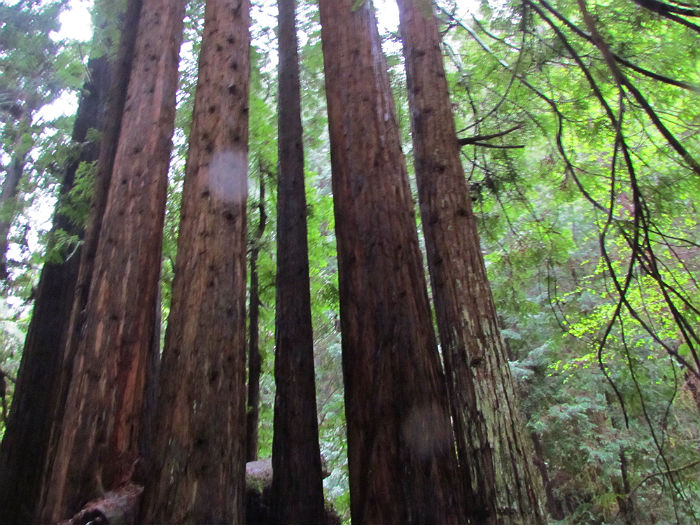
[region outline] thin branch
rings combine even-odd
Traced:
[[[634,97],[644,110],[661,134],[665,137],[668,142],[697,175],[700,175],[700,164],[686,149],[662,122],[649,103],[641,93],[629,80],[626,76],[617,70],[622,83]]]
[[[673,7],[654,0],[632,0],[637,4],[653,12],[654,12],[667,19],[685,26],[694,31],[700,33],[700,26],[692,23],[672,13],[667,7]],[[685,16],[698,16],[696,15],[691,15],[685,14]],[[697,12],[696,10],[688,10],[686,11]]]
[[[666,476],[678,495],[684,500],[689,501],[681,486],[678,485],[671,472],[671,468],[664,450],[664,445],[666,441],[665,434],[666,425],[664,420],[661,425],[661,439],[657,437],[654,425],[647,406],[642,390],[638,381],[624,333],[624,324],[622,319],[620,319],[620,332],[629,371],[641,405],[643,415],[651,434],[653,440],[665,469]],[[667,419],[671,404],[673,400],[671,398],[666,406],[666,412],[664,418]],[[674,389],[674,398],[677,392]]]
[[[473,20],[481,30],[485,34],[494,40],[499,42],[514,50],[521,51],[521,49],[508,42],[503,38],[500,38],[494,35],[487,30],[479,19],[476,18],[474,14],[470,14]]]
[[[625,279],[624,292],[621,288],[615,272],[614,267],[607,251],[606,242],[607,233],[613,222],[613,213],[615,197],[615,187],[617,175],[617,161],[618,153],[623,141],[622,132],[622,99],[620,102],[619,119],[613,115],[616,133],[611,167],[610,203],[606,211],[606,221],[599,236],[599,244],[602,256],[606,263],[619,297],[613,314],[606,327],[597,349],[597,358],[600,368],[619,401],[625,421],[625,425],[629,430],[629,420],[624,400],[603,362],[603,349],[616,321],[621,318],[621,313],[627,290],[631,282],[634,257],[631,258],[632,263],[629,265]],[[633,255],[637,245],[632,245]]]
[[[653,473],[648,475],[639,482],[631,492],[632,493],[639,489],[641,486],[651,479],[661,476],[665,476],[681,472],[695,467],[700,465],[700,460],[696,460],[688,464],[672,469],[660,472]]]
[[[623,65],[643,75],[658,81],[684,89],[696,93],[700,93],[700,85],[694,84],[687,82],[673,79],[665,76],[645,69],[632,63],[616,54],[613,54],[616,60]]]
[[[621,150],[630,176],[635,204],[633,233],[629,236],[625,236],[633,253],[624,283],[620,282],[614,272],[610,258],[605,245],[605,233],[602,237],[602,254],[609,267],[619,299],[613,319],[618,319],[624,307],[652,338],[659,345],[683,367],[695,372],[694,367],[655,333],[654,328],[642,319],[626,296],[633,276],[633,271],[636,262],[642,262],[646,254],[645,249],[652,245],[647,232],[649,214],[638,186],[629,148],[621,131],[619,119],[610,108],[590,71],[559,29],[531,0],[523,0],[529,5],[551,26],[583,73],[617,133],[615,151]],[[597,209],[602,211],[607,215],[611,213],[613,206],[607,207],[600,204],[588,193],[577,176],[576,169],[568,158],[562,140],[564,117],[558,107],[557,103],[533,86],[519,74],[515,73],[516,78],[550,106],[557,119],[556,145],[565,163],[567,174],[571,175],[582,194]],[[458,24],[469,33],[480,46],[497,60],[506,70],[514,71],[511,65],[494,55],[491,49],[468,27]],[[667,283],[659,282],[666,303],[673,312],[674,307],[668,293]],[[682,333],[686,334],[687,323],[673,315]],[[602,346],[599,346],[599,365],[605,374],[606,368],[602,361]],[[613,327],[610,323],[603,338],[603,343]],[[644,237],[640,237],[640,231],[647,233]],[[652,277],[659,277],[659,272],[655,273]]]
[[[605,208],[593,198],[585,188],[576,174],[576,169],[569,159],[563,144],[563,121],[565,120],[556,103],[530,83],[509,64],[495,55],[488,45],[482,41],[479,37],[473,30],[456,19],[447,11],[443,9],[442,12],[449,17],[465,31],[489,54],[505,69],[513,73],[513,77],[518,79],[521,83],[533,92],[540,98],[548,104],[557,117],[558,127],[556,135],[556,140],[557,148],[565,163],[566,169],[566,173],[573,179],[579,190],[589,202],[599,209],[605,211]],[[579,65],[582,67],[590,82],[594,82],[592,78],[579,58]]]
[[[656,256],[654,256],[645,219],[649,214],[638,187],[636,176],[627,148],[623,147],[633,192],[634,212],[634,242],[632,246],[632,262],[635,258],[641,262],[648,255],[648,265],[651,270],[650,274],[659,285],[666,304],[672,313],[674,320],[690,349],[697,368],[689,367],[691,371],[700,377],[700,358],[693,345],[691,339],[699,340],[694,330],[686,318],[679,312],[669,294],[669,290],[658,269]],[[581,13],[597,47],[598,47],[619,87],[623,85],[631,91],[640,104],[646,104],[645,110],[660,131],[681,155],[693,168],[700,176],[700,166],[660,122],[646,100],[641,94],[618,69],[608,47],[598,32],[593,19],[588,11],[585,0],[577,0]],[[639,228],[643,231],[643,244],[646,250],[641,250],[638,242]],[[625,296],[621,296],[621,300],[625,301],[631,314],[635,315]],[[637,314],[636,317],[641,323],[641,319]],[[669,350],[668,345],[663,346]]]
[[[656,0],[633,0],[639,5],[658,13],[676,13],[684,16],[695,17],[700,16],[700,9],[678,7]]]
[[[685,7],[693,9],[697,7],[697,4],[693,4],[685,2],[678,0],[670,0],[670,2],[679,6]]]
[[[488,134],[478,135],[470,137],[462,138],[458,139],[459,146],[463,146],[496,138],[504,136],[512,132],[522,128],[522,124],[519,124],[504,131]]]
[[[494,149],[521,149],[525,147],[524,145],[497,145],[485,143],[477,142],[471,143],[471,145]]]
[[[632,186],[635,210],[634,219],[633,238],[625,237],[632,250],[631,260],[643,260],[646,251],[641,249],[638,241],[640,229],[644,231],[644,244],[649,253],[653,255],[647,229],[647,222],[645,218],[648,214],[639,189],[634,168],[630,154],[620,127],[620,123],[605,100],[598,86],[578,55],[561,32],[545,14],[529,0],[525,0],[552,28],[557,34],[569,52],[579,65],[586,76],[596,96],[608,115],[617,132],[616,145],[621,146]],[[693,367],[667,344],[663,342],[637,313],[626,298],[626,293],[629,285],[628,281],[623,289],[618,282],[614,279],[621,301],[630,313],[657,342],[670,354],[697,376],[700,369],[700,359],[691,342],[694,333],[686,319],[678,312],[657,269],[651,275],[659,284],[661,292],[669,308],[680,331],[690,348],[697,368]],[[608,64],[615,68],[612,72],[620,88],[625,78],[615,66],[614,61],[611,57],[609,50],[596,30],[594,23],[586,10],[584,0],[578,0],[590,31],[596,43]],[[612,214],[612,203],[607,213]],[[655,269],[655,259],[651,264]],[[604,256],[607,262],[606,252]]]
[[[643,75],[658,81],[700,94],[700,85],[674,79],[666,76],[659,73],[653,72],[635,64],[613,52],[612,55],[617,62]],[[590,34],[585,32],[560,13],[550,4],[545,0],[537,0],[540,4],[573,31],[577,35],[592,43],[594,42]]]
[[[507,86],[498,102],[483,116],[470,125],[467,129],[475,127],[491,115],[495,113],[506,100],[515,80],[519,66],[523,56],[522,49],[524,46],[525,35],[523,35],[521,46],[515,65],[511,67],[504,61],[500,60],[490,48],[474,32],[455,17],[454,13],[449,13],[443,8],[439,8],[451,21],[456,27],[460,27],[471,35],[485,51],[495,58],[501,65],[508,68],[512,73]],[[483,26],[479,25],[483,31]],[[491,36],[488,32],[487,35]]]

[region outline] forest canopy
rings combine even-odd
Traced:
[[[291,437],[280,443],[282,413],[305,412],[309,405],[275,404],[299,394],[279,377],[307,377],[305,396],[317,406],[305,438],[327,472],[320,495],[344,523],[376,519],[383,502],[356,489],[371,478],[353,451],[361,441],[372,461],[383,461],[381,424],[372,428],[372,405],[396,407],[380,416],[399,435],[411,417],[388,384],[436,385],[435,395],[396,386],[406,397],[419,396],[435,432],[469,436],[448,446],[455,465],[436,453],[431,466],[447,481],[458,475],[470,522],[603,524],[694,523],[700,518],[700,80],[700,3],[696,0],[442,0],[401,0],[401,28],[394,1],[299,0],[284,12],[291,23],[284,34],[275,0],[238,1],[177,0],[161,13],[156,0],[91,3],[92,41],[73,40],[59,21],[78,1],[1,0],[0,13],[0,438],[11,436],[12,418],[37,418],[68,427],[104,420],[69,413],[86,390],[75,377],[105,375],[95,385],[143,384],[141,393],[110,398],[119,422],[158,412],[132,440],[140,453],[103,468],[101,494],[66,495],[45,485],[86,475],[58,463],[31,475],[33,509],[14,509],[18,516],[73,516],[90,500],[128,481],[148,479],[144,495],[150,522],[166,517],[167,481],[151,482],[149,471],[176,471],[179,451],[217,443],[227,455],[279,465]],[[123,372],[120,358],[100,372],[78,368],[76,355],[111,355],[100,334],[109,330],[118,287],[134,281],[124,320],[133,349],[134,372]],[[446,92],[444,108],[455,119],[445,138],[424,122],[439,111],[437,87],[420,100],[428,28],[411,31],[411,23],[434,14]],[[82,438],[50,427],[19,447],[9,438],[3,442],[0,466],[22,466],[40,441],[55,453],[80,449]],[[66,354],[38,354],[49,370],[22,380],[23,355],[60,313],[65,328],[56,342]],[[454,204],[473,230],[468,257],[456,247],[438,210]],[[446,288],[464,299],[466,351],[448,336]],[[441,160],[429,159],[432,150],[457,161],[458,185],[429,187]],[[208,193],[197,182],[220,166],[239,170]],[[235,399],[219,421],[201,415],[217,396]],[[384,344],[383,323],[406,358],[369,351]],[[357,29],[356,40],[333,26],[341,6]],[[503,443],[515,443],[529,467],[503,467],[513,452]],[[191,416],[161,409],[187,393]],[[0,507],[13,498],[16,482],[0,477]],[[281,349],[307,348],[308,361],[284,362]],[[205,437],[179,436],[182,420],[210,431]],[[298,58],[298,109],[286,79]],[[295,266],[286,259],[306,241],[306,265]],[[130,261],[119,245],[153,248]],[[171,77],[152,81],[146,56]],[[506,488],[520,478],[533,492],[527,497]],[[40,391],[52,382],[62,397],[40,400]],[[460,384],[459,361],[463,356],[474,376]],[[95,434],[95,456],[80,460],[86,473],[104,440]],[[65,299],[42,311],[42,293]],[[387,458],[387,485],[399,477]],[[112,188],[128,170],[120,199]],[[273,498],[295,486],[272,485]],[[45,406],[45,412],[22,412],[33,403]],[[350,67],[366,55],[373,67]],[[374,46],[374,7],[381,46]],[[456,274],[463,262],[473,283]],[[224,338],[235,353],[216,351]],[[245,505],[240,481],[235,505]],[[374,362],[387,380],[374,380]],[[398,449],[396,462],[414,461]],[[211,468],[204,457],[192,470]]]

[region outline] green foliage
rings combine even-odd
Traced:
[[[618,498],[631,498],[637,522],[689,522],[696,518],[698,446],[697,407],[690,384],[697,373],[697,338],[683,327],[698,326],[698,212],[697,175],[684,163],[629,89],[620,89],[595,45],[584,37],[588,32],[576,2],[525,1],[521,3],[484,5],[473,17],[453,17],[454,5],[442,11],[453,27],[446,37],[446,54],[461,136],[478,136],[520,127],[491,142],[502,149],[466,146],[463,152],[493,290],[513,360],[511,367],[519,384],[530,429],[540,437],[553,493],[568,523],[622,522]],[[697,84],[698,36],[627,1],[590,4],[598,28],[613,52],[630,63],[663,76]],[[687,138],[688,150],[697,155],[697,93],[653,79],[619,62],[630,83],[642,92],[670,133]],[[501,148],[524,144],[522,149]]]
[[[61,97],[75,91],[81,83],[85,71],[77,45],[73,42],[55,40],[54,32],[59,29],[58,16],[66,4],[65,0],[40,2],[21,0],[0,3],[0,135],[0,165],[2,214],[8,245],[6,253],[8,274],[2,281],[0,336],[0,368],[6,375],[5,385],[9,388],[4,401],[9,408],[28,320],[33,293],[43,261],[49,217],[47,211],[52,209],[55,193],[65,165],[72,153],[69,144],[73,117],[53,117],[51,105]],[[10,170],[19,175],[17,186],[12,188]],[[0,434],[4,425],[4,419],[0,424]]]
[[[352,6],[352,11],[355,11],[362,7],[365,3],[366,5],[367,0],[355,0],[355,1]]]
[[[94,191],[94,184],[97,170],[97,166],[96,162],[81,162],[76,171],[73,185],[63,201],[60,211],[66,217],[73,223],[84,228],[86,226],[89,213],[90,205]]]
[[[470,144],[461,149],[492,288],[529,430],[539,439],[554,505],[562,510],[559,523],[623,523],[621,500],[634,503],[634,521],[642,523],[697,522],[699,448],[698,409],[698,370],[700,195],[692,161],[683,158],[670,138],[676,137],[692,158],[700,152],[700,107],[698,97],[700,48],[696,31],[626,0],[588,2],[596,27],[628,82],[622,84],[593,41],[577,2],[535,0],[483,3],[471,15],[459,1],[438,1],[444,28],[444,51],[459,137],[479,137],[508,131],[482,145]],[[30,298],[42,257],[54,262],[71,255],[79,239],[59,230],[53,236],[46,251],[28,216],[55,194],[62,167],[77,154],[67,137],[71,119],[49,120],[41,117],[41,108],[80,82],[85,69],[78,46],[50,40],[63,2],[0,2],[0,106],[3,168],[14,155],[24,159],[25,173],[17,200],[1,212],[13,221],[12,237],[25,271],[15,271],[0,308],[0,368],[14,378],[27,319],[24,298]],[[309,254],[321,448],[331,473],[324,483],[327,497],[347,523],[349,511],[336,252],[323,67],[317,5],[300,1],[299,21]],[[276,67],[273,0],[254,1],[250,110],[249,248],[259,248],[261,379],[259,448],[262,458],[272,453],[276,207]],[[180,202],[197,75],[204,1],[189,2],[163,244],[162,316],[167,319],[176,253]],[[410,154],[410,129],[400,39],[391,33],[382,36],[406,152]],[[84,163],[62,212],[78,225],[85,222],[95,166]],[[90,50],[90,56],[114,52],[117,35],[110,21],[122,3],[103,0],[95,3],[95,21],[101,32]],[[264,236],[256,239],[261,199],[268,219]]]
[[[93,60],[105,55],[116,56],[120,35],[120,27],[115,21],[120,20],[125,11],[127,0],[96,0],[92,9],[92,18],[95,37],[91,43],[89,55]]]
[[[4,376],[4,398],[0,400],[0,440],[4,434],[6,419],[11,402],[18,371],[20,355],[28,322],[26,309],[18,309],[17,305],[3,298],[0,302],[0,371]]]

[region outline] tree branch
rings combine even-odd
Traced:
[[[700,175],[700,164],[685,148],[663,123],[641,92],[637,89],[617,66],[609,47],[597,30],[594,20],[588,11],[584,0],[578,0],[579,7],[584,20],[590,32],[594,43],[602,55],[612,75],[619,84],[625,86],[642,107],[658,130],[666,139],[669,144],[681,157],[697,175]]]
[[[672,469],[660,472],[653,473],[648,475],[640,481],[637,485],[631,492],[632,493],[639,489],[641,486],[649,480],[661,476],[666,476],[672,474],[678,473],[695,467],[700,465],[700,461],[694,461],[686,465]]]
[[[522,124],[519,124],[504,131],[488,134],[477,135],[475,136],[463,138],[458,139],[458,145],[463,146],[478,143],[486,140],[490,140],[496,138],[504,136],[512,132],[522,128]],[[486,147],[494,147],[488,145]],[[523,147],[522,145],[517,147]]]
[[[477,142],[472,142],[471,145],[477,146],[494,149],[520,149],[526,147],[523,145],[497,145],[485,143]]]
[[[667,76],[646,69],[639,66],[620,56],[613,52],[612,55],[616,61],[622,65],[631,69],[640,74],[666,84],[673,85],[692,92],[700,93],[700,85],[681,80],[677,80]],[[569,20],[545,0],[537,0],[540,4],[573,31],[577,35],[594,44],[591,34],[585,32]]]
[[[691,17],[696,17],[700,16],[700,9],[678,7],[656,0],[634,0],[637,4],[660,14],[665,13],[674,13]]]
[[[649,10],[658,14],[663,17],[692,29],[693,31],[700,32],[700,27],[684,19],[677,16],[672,13],[677,13],[686,16],[700,16],[700,11],[693,9],[685,9],[677,7],[655,0],[632,0],[637,4]]]

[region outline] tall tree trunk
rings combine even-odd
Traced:
[[[3,510],[3,523],[10,525],[31,522],[38,502],[41,480],[47,452],[52,419],[52,406],[57,391],[59,374],[80,258],[79,252],[75,252],[59,262],[45,262],[37,290],[33,313],[25,341],[11,413],[0,452],[0,506]],[[84,86],[71,138],[75,144],[85,143],[89,129],[101,127],[109,81],[110,60],[105,56],[88,61],[89,81]],[[66,167],[53,226],[53,233],[60,229],[70,234],[82,236],[83,230],[61,213],[61,207],[74,182],[75,174],[80,162],[91,162],[97,160],[99,143],[87,143],[81,148],[80,157]]]
[[[287,525],[314,523],[323,524],[324,506],[316,400],[312,327],[304,177],[303,133],[301,118],[301,101],[295,15],[296,0],[279,0],[278,36],[279,44],[278,153],[279,161],[277,215],[277,258],[275,378],[276,388],[272,458],[273,473],[272,490],[272,512],[278,523]]]
[[[619,481],[613,478],[613,488],[617,495],[617,501],[619,510],[625,525],[634,525],[637,521],[634,499],[629,479],[627,455],[623,446],[620,446],[618,455],[620,462],[620,477]]]
[[[532,446],[525,434],[488,281],[468,190],[459,156],[459,150],[440,47],[440,37],[431,2],[427,0],[399,0],[400,26],[404,48],[416,170],[422,219],[438,325],[444,357],[461,469],[467,485],[470,504],[469,515],[478,522],[535,524],[545,520],[540,504],[541,485],[532,470]]]
[[[258,457],[258,438],[260,387],[260,380],[262,360],[259,345],[259,309],[260,305],[259,288],[258,259],[260,251],[260,243],[266,227],[265,194],[265,172],[260,165],[259,204],[258,202],[259,221],[251,250],[250,259],[251,274],[250,280],[249,317],[248,366],[248,390],[246,416],[246,461],[256,461]]]
[[[408,179],[401,149],[393,99],[371,2],[349,0],[319,0],[328,107],[339,267],[340,303],[352,521],[358,523],[465,523],[462,492],[459,482],[446,392],[434,335]]]
[[[554,485],[550,479],[542,448],[542,444],[538,435],[532,431],[531,438],[533,443],[534,457],[533,463],[539,472],[545,492],[546,500],[546,508],[550,516],[555,520],[563,520],[565,517],[562,500],[554,495]]]
[[[143,0],[127,0],[121,25],[120,39],[114,66],[111,84],[107,98],[104,122],[100,144],[98,160],[89,215],[84,238],[74,300],[71,312],[69,339],[66,347],[74,352],[75,347],[82,336],[86,307],[92,278],[100,231],[107,203],[107,197],[112,178],[113,170],[118,147],[134,60],[136,42]],[[104,48],[110,46],[98,36],[99,41]],[[72,363],[72,353],[67,361]]]
[[[194,523],[221,524],[242,523],[244,519],[246,403],[245,378],[246,213],[247,181],[249,65],[249,4],[247,0],[207,0],[193,120],[183,193],[177,260],[173,288],[173,296],[162,362],[152,473],[144,497],[144,523]]]
[[[122,119],[132,67],[134,51],[142,4],[142,0],[128,0],[120,22],[111,21],[120,24],[119,41],[110,77],[111,83],[106,98],[93,192],[88,219],[79,253],[74,256],[79,261],[73,289],[66,292],[66,303],[61,309],[68,318],[64,327],[55,327],[61,338],[47,334],[41,346],[52,340],[59,355],[55,356],[57,365],[46,373],[53,379],[45,397],[52,405],[45,410],[50,416],[47,422],[50,426],[47,435],[44,470],[39,491],[40,501],[44,501],[47,491],[61,433],[61,429],[77,346],[84,333],[85,314],[100,229],[107,201],[107,195],[118,145]],[[96,34],[94,46],[102,53],[113,45],[109,36],[113,31],[109,26],[101,28],[102,34]],[[34,508],[35,521],[39,520],[41,504]]]
[[[611,482],[613,492],[617,494],[617,500],[619,511],[622,521],[626,525],[632,525],[637,522],[636,514],[634,496],[629,479],[627,455],[624,446],[620,445],[618,451],[618,458],[620,462],[620,478],[612,477]],[[605,394],[606,402],[610,416],[610,425],[618,432],[625,432],[625,424],[618,412],[617,402],[614,398],[611,392],[606,389]]]
[[[41,513],[42,521],[55,521],[76,512],[83,503],[131,480],[139,458],[139,445],[146,374],[151,353],[160,266],[162,233],[172,132],[174,125],[178,54],[181,39],[185,5],[184,0],[144,0],[142,7],[121,131],[97,247],[85,314],[84,333],[77,343],[64,417],[58,434],[55,457],[47,478]]]

